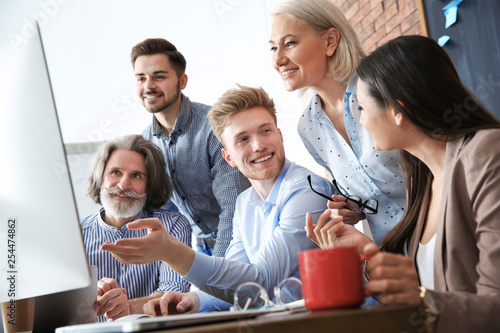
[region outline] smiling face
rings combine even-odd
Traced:
[[[328,57],[332,55],[335,50],[337,44],[332,48],[331,41],[327,38],[328,32],[321,37],[316,34],[312,27],[308,25],[299,19],[293,19],[281,14],[275,16],[272,27],[270,42],[270,47],[273,54],[272,60],[274,68],[280,75],[284,82],[285,89],[289,91],[304,88],[313,88],[321,86],[321,81],[326,79],[331,81],[331,76],[328,66]]]
[[[252,181],[270,180],[274,182],[283,168],[285,161],[285,156],[282,135],[270,113],[264,107],[256,107],[231,115],[229,122],[222,133],[222,137],[226,147],[222,151],[224,157],[229,164],[234,167],[238,167],[241,173]]]
[[[135,218],[143,208],[147,198],[146,193],[147,189],[148,175],[144,156],[134,151],[123,149],[118,149],[113,152],[109,158],[104,171],[103,178],[103,183],[101,189],[101,201],[106,213],[106,216],[110,218]]]
[[[153,55],[144,55],[137,58],[134,65],[136,80],[136,86],[138,95],[142,103],[149,112],[154,113],[160,112],[167,109],[173,105],[180,105],[181,101],[181,90],[184,89],[187,83],[187,76],[184,74],[179,78],[176,72],[172,66],[167,56],[163,54],[155,54]]]

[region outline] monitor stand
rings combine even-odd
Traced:
[[[72,325],[77,324],[92,323],[96,323],[96,312],[93,307],[97,297],[97,266],[90,266],[91,278],[92,283],[87,287],[79,289],[52,294],[36,297],[35,302],[35,310],[34,327],[33,332],[54,332],[57,327]]]

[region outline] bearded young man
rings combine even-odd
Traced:
[[[206,254],[220,257],[224,257],[232,237],[232,223],[236,199],[239,194],[250,186],[248,180],[235,168],[231,168],[224,160],[220,152],[223,147],[214,134],[206,117],[210,106],[192,101],[181,91],[187,87],[186,60],[173,44],[162,38],[151,38],[139,43],[132,48],[131,59],[134,70],[138,97],[147,111],[153,115],[152,122],[142,133],[144,137],[157,145],[165,156],[167,171],[173,186],[172,196],[165,209],[181,213],[189,220],[198,251]]]
[[[108,252],[100,250],[101,245],[106,242],[145,236],[148,230],[133,231],[127,228],[127,224],[137,219],[150,218],[157,218],[160,222],[172,235],[187,246],[191,246],[191,231],[187,219],[182,215],[159,209],[169,200],[172,186],[165,171],[165,163],[161,151],[152,143],[139,135],[129,135],[117,138],[102,145],[96,153],[91,163],[91,173],[88,184],[88,194],[93,201],[103,206],[99,212],[89,216],[81,221],[81,227],[89,263],[98,267],[98,276],[99,280],[95,308],[99,317],[97,321],[103,321],[107,318],[114,320],[126,315],[143,312],[143,305],[149,300],[163,295],[167,291],[185,292],[189,290],[190,284],[165,264],[157,261],[142,265],[123,265]]]

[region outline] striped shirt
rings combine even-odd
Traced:
[[[214,248],[214,256],[223,257],[232,237],[232,223],[236,199],[239,194],[250,186],[248,179],[241,174],[238,169],[230,166],[224,159],[221,152],[223,146],[216,138],[206,117],[210,106],[190,101],[188,97],[182,94],[182,103],[173,129],[169,136],[164,133],[159,123],[153,115],[153,122],[144,131],[141,135],[155,144],[164,152],[167,172],[172,182],[173,192],[171,200],[165,208],[170,211],[176,211],[172,204],[176,205],[177,211],[189,219],[194,236],[202,238],[216,238],[216,244]]]
[[[115,259],[110,252],[100,250],[101,245],[108,241],[113,243],[120,239],[141,237],[147,235],[147,229],[139,230],[129,230],[126,225],[119,229],[106,223],[101,219],[105,209],[101,208],[100,212],[89,216],[80,222],[89,265],[94,265],[98,267],[98,280],[107,277],[117,280],[119,286],[126,289],[128,300],[148,296],[157,292],[163,292],[171,290],[183,292],[189,291],[190,285],[182,277],[161,261],[157,261],[142,265],[130,265],[124,264]],[[191,231],[188,222],[184,216],[162,210],[153,210],[148,212],[141,211],[137,219],[154,217],[160,220],[172,236],[191,247]],[[98,321],[104,321],[104,316],[99,316]]]

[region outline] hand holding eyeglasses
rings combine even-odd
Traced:
[[[340,188],[335,179],[332,180],[332,183],[340,195],[333,195],[330,197],[317,191],[313,188],[310,174],[307,178],[312,191],[322,197],[328,200],[327,205],[331,210],[332,219],[340,215],[344,218],[343,223],[353,225],[357,223],[361,220],[365,219],[365,214],[378,214],[378,201],[375,199],[369,199],[364,201],[357,196],[344,194],[343,190]]]
[[[365,215],[363,211],[359,210],[357,204],[347,200],[344,196],[338,195],[332,195],[331,200],[327,201],[327,206],[331,211],[331,217],[343,217],[343,223],[351,225],[355,225],[361,220],[365,219]]]

